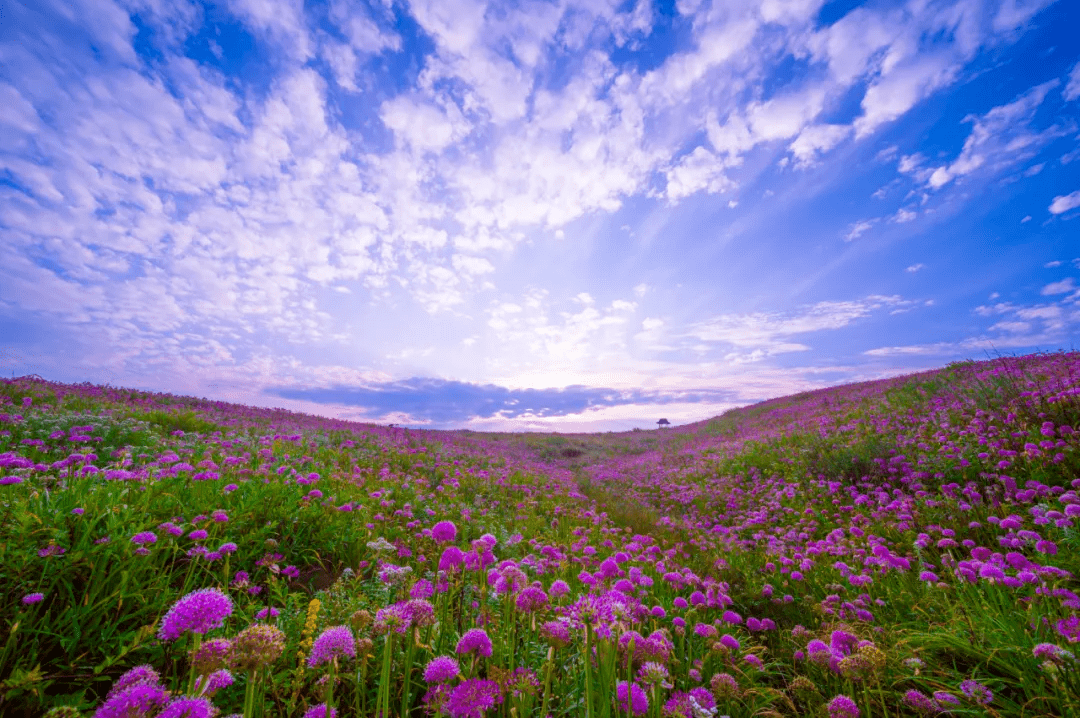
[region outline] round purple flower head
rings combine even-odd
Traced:
[[[617,684],[617,699],[621,712],[628,712],[628,702],[634,716],[642,716],[647,714],[649,705],[647,695],[644,689],[636,683],[631,683],[628,689],[626,681],[619,681]]]
[[[209,699],[204,697],[180,697],[171,701],[165,709],[156,716],[156,718],[215,718],[218,712]]]
[[[156,685],[160,683],[160,676],[153,667],[148,664],[144,664],[133,667],[119,677],[114,683],[107,697],[109,698],[135,685],[147,684]]]
[[[155,683],[139,682],[111,694],[95,713],[93,718],[120,718],[141,717],[165,705],[169,700],[169,693],[165,688]]]
[[[1058,665],[1062,665],[1074,659],[1073,653],[1052,643],[1039,643],[1033,650],[1034,657],[1048,660],[1053,663]]]
[[[451,718],[483,718],[485,712],[503,701],[498,682],[479,679],[469,679],[456,686],[448,698],[445,707]]]
[[[726,699],[739,695],[739,688],[737,680],[731,675],[727,673],[716,673],[710,681],[710,688],[713,694]]]
[[[157,540],[156,534],[150,531],[145,531],[136,534],[130,539],[131,543],[138,545],[154,544]]]
[[[859,718],[860,712],[855,702],[850,698],[844,695],[837,695],[827,704],[827,708],[830,718]]]
[[[464,561],[464,555],[460,548],[453,546],[448,546],[443,552],[440,558],[438,568],[443,571],[449,571],[461,565]]]
[[[569,628],[567,624],[561,621],[556,620],[544,623],[540,630],[540,634],[548,643],[557,648],[563,648],[571,642],[571,636]]]
[[[308,662],[308,667],[315,667],[339,657],[355,657],[356,653],[355,639],[350,628],[346,626],[335,626],[326,629],[314,642]]]
[[[570,587],[566,582],[560,579],[555,580],[550,587],[550,594],[557,598],[566,595],[570,593]]]
[[[993,700],[993,694],[990,689],[974,680],[964,680],[960,685],[961,690],[968,699],[980,705],[989,705]]]
[[[689,693],[690,701],[701,709],[703,713],[711,713],[716,704],[715,699],[710,691],[702,687],[696,687],[690,689]],[[700,711],[693,711],[697,713]]]
[[[198,649],[192,651],[189,657],[191,666],[198,675],[208,675],[229,666],[231,661],[231,656],[233,648],[231,640],[223,638],[217,638],[202,642]]]
[[[38,603],[44,600],[44,594],[37,592],[25,595],[21,600],[24,605],[29,605]]]
[[[337,714],[336,709],[327,706],[326,704],[318,704],[308,709],[304,714],[304,718],[336,718]]]
[[[234,684],[234,677],[230,671],[226,669],[220,669],[206,676],[200,676],[196,681],[196,690],[208,696],[212,696],[216,691]]]
[[[431,582],[425,579],[419,579],[412,587],[410,590],[410,598],[417,599],[426,599],[431,597],[434,593],[434,587]]]
[[[915,689],[910,689],[904,695],[903,699],[905,704],[920,714],[926,714],[933,715],[938,713],[938,707],[934,700],[925,694]]]
[[[450,521],[441,521],[432,526],[432,538],[438,543],[447,543],[452,542],[456,539],[457,531],[455,524]]]
[[[164,641],[174,641],[188,631],[198,634],[204,634],[223,625],[225,618],[232,614],[233,604],[229,596],[214,587],[191,592],[174,603],[164,617],[157,636]]]
[[[475,653],[483,657],[490,657],[492,654],[492,643],[486,632],[483,629],[475,628],[466,632],[456,646],[456,653],[463,655],[471,653]]]
[[[424,672],[424,680],[428,683],[443,683],[451,680],[459,673],[459,667],[455,659],[449,656],[437,656],[428,663]]]
[[[548,596],[542,589],[532,586],[528,586],[519,593],[515,600],[515,605],[518,610],[524,613],[532,613],[542,609],[548,604]]]

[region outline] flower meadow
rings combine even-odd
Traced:
[[[0,712],[8,715],[179,718],[229,716],[516,718],[556,716],[678,718],[773,716],[1080,716],[1080,597],[1077,525],[1080,515],[1080,354],[1060,352],[955,364],[941,370],[783,397],[675,429],[587,435],[505,434],[401,429],[119,388],[52,383],[33,376],[0,381]]]

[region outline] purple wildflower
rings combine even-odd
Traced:
[[[229,639],[217,638],[202,642],[198,649],[192,652],[190,656],[190,665],[198,675],[208,675],[229,666],[232,656],[232,643]]]
[[[489,658],[492,654],[492,643],[486,632],[483,629],[475,628],[466,632],[458,643],[455,650],[460,655],[475,653],[480,656]]]
[[[454,523],[450,521],[442,521],[435,524],[432,528],[432,538],[438,543],[447,543],[452,542],[456,539],[457,533],[457,529]]]
[[[695,714],[702,713],[710,714],[715,706],[715,698],[709,690],[702,687],[697,687],[690,689],[689,694],[692,709],[694,706],[702,710],[693,711]]]
[[[571,637],[569,627],[564,621],[548,621],[542,625],[540,629],[540,635],[550,644],[558,648],[564,647],[571,642]]]
[[[919,691],[914,689],[910,689],[904,695],[903,699],[905,704],[920,714],[936,714],[938,711],[938,706],[930,697]]]
[[[155,718],[213,718],[219,713],[207,697],[181,697],[173,699]]]
[[[645,690],[635,682],[628,686],[625,680],[617,682],[617,701],[622,712],[632,711],[632,715],[639,716],[646,715],[648,711],[649,705],[647,695]]]
[[[460,548],[453,546],[448,546],[443,552],[440,558],[438,568],[443,571],[450,571],[461,565],[464,561],[464,555]]]
[[[198,634],[204,634],[223,625],[225,618],[232,614],[233,606],[230,597],[214,587],[191,592],[173,604],[162,620],[162,625],[158,633],[159,640],[174,641],[188,631]]]
[[[304,713],[304,718],[336,718],[337,714],[337,710],[324,704],[318,704],[311,707]]]
[[[205,677],[205,682],[202,676],[196,681],[196,689],[208,696],[212,696],[216,691],[234,684],[234,678],[230,671],[226,669],[220,669]]]
[[[639,680],[647,686],[663,686],[667,684],[670,674],[667,668],[662,664],[657,662],[650,661],[644,663],[639,670],[637,675]]]
[[[148,684],[156,685],[160,683],[160,676],[149,664],[141,664],[130,669],[119,677],[114,683],[107,697],[110,698],[135,685]]]
[[[960,689],[968,699],[980,705],[989,705],[993,700],[993,694],[990,689],[974,680],[964,680],[960,685]]]
[[[30,605],[38,603],[44,600],[44,593],[36,592],[25,595],[21,600],[24,605]]]
[[[844,695],[837,695],[827,704],[827,708],[830,718],[859,718],[860,712],[855,702],[850,698]]]
[[[432,626],[435,622],[435,610],[433,605],[428,601],[424,599],[412,599],[405,602],[401,605],[402,614],[412,626]]]
[[[485,712],[502,702],[502,696],[497,682],[479,679],[470,679],[463,682],[453,689],[448,698],[445,707],[451,718],[482,718]]]
[[[548,596],[543,590],[534,586],[528,586],[519,593],[515,601],[515,605],[518,610],[524,613],[530,614],[536,611],[543,609],[548,603]]]
[[[727,698],[737,696],[739,692],[739,687],[736,679],[731,675],[727,673],[716,673],[710,681],[710,688],[714,695],[718,697]]]
[[[354,636],[350,628],[346,626],[335,626],[325,629],[314,642],[308,662],[308,667],[315,667],[334,659],[341,657],[356,657],[356,645]]]
[[[425,579],[420,579],[414,584],[410,590],[410,598],[417,599],[429,599],[434,593],[434,587],[431,582]]]
[[[113,692],[97,710],[94,714],[94,718],[130,718],[145,715],[165,705],[169,700],[169,694],[166,689],[156,683],[140,682],[131,685],[121,690]]]
[[[452,680],[459,672],[459,667],[457,661],[453,658],[449,656],[437,656],[428,663],[426,667],[423,676],[426,683],[443,683]]]
[[[142,546],[143,545],[157,543],[157,535],[150,531],[145,531],[136,534],[130,539],[131,543]]]
[[[552,583],[549,591],[551,596],[558,598],[570,593],[570,587],[565,581],[558,579]]]
[[[1047,660],[1060,665],[1074,658],[1072,652],[1050,643],[1039,643],[1033,650],[1034,657]]]

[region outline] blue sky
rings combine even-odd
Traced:
[[[0,12],[0,373],[154,389],[347,418],[438,428],[597,431],[696,421],[765,398],[1002,354],[1076,348],[1080,339],[1080,37],[1080,4],[1042,0],[907,2],[576,0],[488,3],[471,0],[230,0],[216,4],[176,0],[5,0]]]

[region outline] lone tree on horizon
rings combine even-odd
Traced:
[[[662,429],[665,426],[669,426],[670,422],[665,418],[661,418],[657,423],[658,423],[658,429]]]

